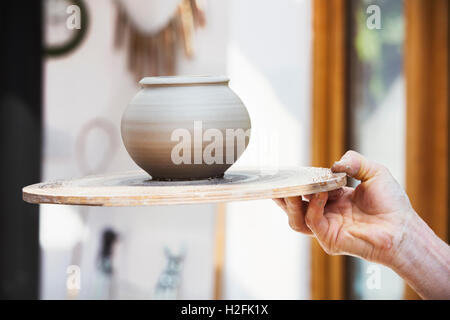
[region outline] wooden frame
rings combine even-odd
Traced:
[[[406,33],[405,48],[405,67],[407,108],[406,161],[406,187],[413,206],[440,237],[449,241],[449,222],[448,205],[450,189],[448,185],[449,163],[448,153],[449,133],[449,62],[449,4],[447,0],[406,0],[405,5]],[[314,34],[313,57],[312,162],[314,166],[329,166],[345,152],[347,140],[345,108],[348,95],[345,86],[348,82],[346,59],[349,53],[347,43],[348,25],[346,24],[348,11],[345,0],[314,0],[313,23]],[[313,299],[340,299],[346,297],[345,258],[327,256],[315,240],[312,247],[311,295]],[[408,287],[405,293],[405,298],[420,298]]]
[[[347,42],[348,30],[347,16],[349,2],[345,0],[313,0],[313,61],[312,82],[313,86],[312,105],[312,166],[330,167],[332,163],[340,158],[347,148],[346,115],[348,73],[346,62],[349,55]],[[326,254],[314,238],[311,248],[311,299],[346,299],[346,272],[345,264],[346,258],[342,256],[330,256]]]
[[[226,203],[219,203],[216,207],[216,218],[215,231],[214,254],[214,299],[217,300],[223,299],[223,273],[225,258],[225,246],[226,240],[225,236],[226,230]]]
[[[406,189],[414,208],[436,233],[441,238],[448,241],[449,229],[448,200],[449,196],[448,175],[448,148],[449,138],[448,121],[449,97],[448,93],[449,85],[449,4],[447,0],[407,0],[405,4],[406,27],[405,62],[407,113],[406,162]],[[411,299],[419,299],[418,295],[407,286],[404,298]]]

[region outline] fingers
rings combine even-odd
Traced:
[[[302,201],[301,196],[273,199],[283,210],[287,213],[290,227],[294,230],[305,234],[312,235],[313,233],[309,225],[307,224],[306,219],[307,211],[310,211],[311,218],[323,216],[323,212],[326,202],[337,200],[344,195],[345,191],[343,187],[332,191],[316,194],[312,194],[304,196],[308,201]],[[320,216],[315,213],[317,210],[321,211]],[[313,219],[310,223],[316,225],[315,221]]]
[[[302,201],[301,197],[295,196],[297,197],[290,197],[282,199],[283,198],[277,199],[273,199],[287,214],[290,227],[295,231],[310,235],[312,234],[311,230],[307,226],[305,222],[305,215],[307,204],[307,202]]]
[[[284,198],[287,206],[287,211],[289,222],[289,224],[293,230],[307,234],[312,234],[311,230],[307,227],[305,220],[305,216],[307,204],[306,202],[302,201],[302,198],[297,196],[298,197],[292,197]]]
[[[338,188],[340,189],[333,190],[328,192],[328,201],[333,201],[338,199],[341,198],[344,193],[344,188]]]
[[[333,190],[328,192],[328,201],[333,201],[339,199],[345,192],[344,188],[338,188],[340,189]],[[304,196],[305,199],[310,200],[313,198],[314,194],[310,194]]]
[[[337,200],[343,196],[348,188],[340,188],[332,191],[303,196],[309,201],[302,201],[301,196],[273,199],[288,215],[289,223],[290,227],[294,230],[300,232],[311,235],[322,230],[326,230],[329,221],[324,217],[324,209],[327,202]]]
[[[305,220],[306,224],[313,233],[320,239],[321,235],[325,234],[328,228],[328,221],[324,215],[324,210],[328,197],[328,192],[323,192],[314,195],[309,202],[306,213]]]
[[[363,182],[366,181],[385,170],[385,168],[379,164],[368,160],[360,154],[354,151],[347,151],[342,158],[338,161],[334,163],[331,169],[334,172],[344,172],[351,177],[352,177]]]
[[[285,202],[284,198],[275,198],[273,199],[275,203],[279,206],[285,211],[287,210],[286,206],[286,202]]]

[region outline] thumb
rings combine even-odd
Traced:
[[[345,153],[340,160],[334,163],[331,169],[334,172],[343,172],[352,177],[363,182],[368,180],[372,178],[378,174],[383,172],[385,169],[382,165],[368,160],[360,154],[354,151],[350,150]]]

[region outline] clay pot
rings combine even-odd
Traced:
[[[251,125],[249,115],[244,105],[237,95],[228,86],[229,79],[225,77],[201,76],[190,76],[188,77],[151,77],[143,78],[140,82],[142,88],[130,102],[122,117],[121,126],[122,139],[126,148],[132,159],[154,179],[167,180],[201,179],[219,177],[237,160],[249,143]]]

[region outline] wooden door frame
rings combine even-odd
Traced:
[[[312,134],[311,151],[312,166],[329,167],[342,156],[348,146],[347,117],[348,93],[348,60],[350,55],[348,42],[349,28],[348,20],[349,8],[349,0],[313,0],[313,51],[312,90]],[[314,238],[311,245],[311,299],[344,299],[347,297],[346,256],[330,256],[326,254]]]
[[[406,23],[405,40],[406,117],[406,189],[414,208],[421,216],[442,239],[449,241],[450,220],[448,207],[450,189],[448,185],[449,165],[448,151],[449,137],[449,52],[449,4],[447,0],[405,0],[405,19]],[[312,165],[328,167],[341,156],[348,146],[347,114],[349,77],[350,37],[349,0],[313,0],[313,63],[312,82],[313,86],[312,103]],[[348,280],[346,276],[346,257],[332,257],[325,254],[317,242],[313,239],[311,249],[311,298],[316,299],[343,299],[348,297]],[[404,298],[418,298],[417,294],[407,287]]]
[[[405,53],[406,97],[407,102],[406,113],[406,190],[414,208],[441,239],[448,241],[449,231],[449,212],[448,208],[449,190],[448,184],[449,164],[448,152],[449,134],[448,126],[449,122],[449,21],[449,4],[447,0],[407,0],[405,4],[405,18],[406,22]],[[411,288],[407,287],[405,293],[405,298],[410,299],[420,298]]]

